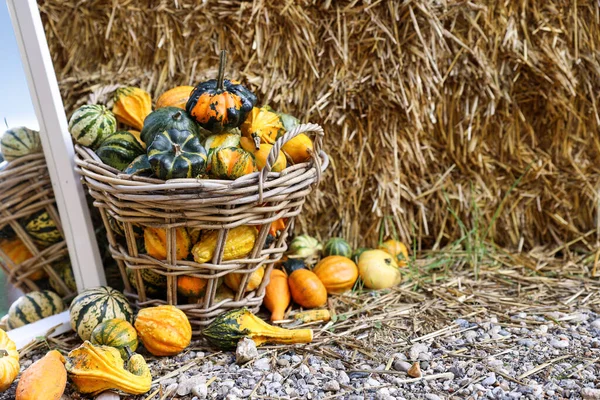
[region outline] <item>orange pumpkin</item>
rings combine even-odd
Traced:
[[[328,294],[340,294],[352,289],[358,277],[358,269],[355,263],[350,259],[346,257],[336,255],[332,255],[324,258],[316,265],[313,271],[318,277],[324,285]]]
[[[302,261],[298,259],[290,259],[283,264],[289,275],[288,282],[292,299],[298,304],[305,308],[315,308],[323,306],[327,300],[327,290],[316,274],[308,270]]]
[[[19,238],[16,237],[11,239],[5,239],[0,241],[0,248],[13,263],[17,265],[22,263],[27,260],[33,257],[32,253],[30,251],[27,247]],[[28,278],[35,281],[47,277],[47,273],[43,269],[39,268],[34,272],[29,275]]]
[[[168,90],[161,95],[158,99],[156,103],[156,109],[167,107],[175,107],[185,109],[188,100],[194,88],[193,86],[178,86]]]
[[[232,147],[224,147],[213,151],[210,157],[209,172],[212,177],[220,179],[228,179],[233,180],[256,171],[256,166],[254,158],[252,154],[240,148]]]
[[[152,257],[163,260],[167,258],[167,244],[166,229],[147,227],[144,230],[144,240],[147,253]],[[179,260],[185,259],[189,254],[191,243],[190,237],[186,229],[182,227],[176,229],[176,258]]]
[[[271,223],[269,231],[269,234],[273,236],[277,236],[277,233],[284,230],[286,225],[287,218],[281,218]]]
[[[28,367],[21,375],[16,391],[16,400],[59,400],[64,392],[66,386],[67,376],[67,372],[64,364],[66,359],[56,350],[51,350],[43,357]]]
[[[205,293],[207,284],[207,280],[202,278],[190,276],[179,276],[177,279],[177,283],[178,293],[184,296],[189,297],[202,297]]]
[[[272,313],[270,320],[275,321],[282,320],[291,300],[290,290],[288,284],[288,278],[285,272],[274,268],[271,272],[269,284],[266,286],[264,299],[263,301],[266,308]]]
[[[174,306],[166,305],[140,309],[134,325],[144,346],[151,354],[158,356],[172,356],[180,353],[190,344],[192,335],[191,326],[187,317],[182,311]]]
[[[382,250],[395,257],[397,262],[398,267],[406,266],[409,259],[407,246],[401,242],[393,239],[389,239],[382,243],[378,248]]]

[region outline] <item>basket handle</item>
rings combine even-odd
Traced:
[[[266,160],[266,164],[261,171],[258,182],[259,190],[259,203],[262,203],[263,197],[263,186],[266,181],[268,175],[271,171],[273,165],[276,161],[279,155],[281,149],[285,143],[302,133],[307,133],[311,132],[315,133],[314,148],[311,156],[314,163],[315,163],[317,176],[317,185],[321,179],[321,164],[320,153],[322,149],[322,142],[324,134],[323,128],[320,125],[309,123],[307,124],[301,124],[296,126],[292,129],[276,140]]]

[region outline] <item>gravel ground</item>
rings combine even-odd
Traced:
[[[570,313],[551,312],[544,315],[530,315],[524,312],[509,315],[510,322],[500,322],[493,316],[458,319],[440,331],[427,335],[396,353],[377,354],[377,359],[388,358],[386,363],[373,362],[372,354],[379,350],[371,348],[344,348],[334,345],[319,348],[320,355],[315,351],[307,352],[302,346],[286,349],[279,347],[260,347],[257,358],[242,365],[236,364],[235,353],[219,353],[198,350],[202,342],[195,343],[189,351],[177,357],[150,360],[156,383],[151,393],[156,392],[150,399],[226,399],[249,398],[358,399],[559,399],[600,399],[600,315],[583,308]],[[22,363],[25,368],[44,353],[37,350]],[[417,362],[422,374],[422,378],[411,378],[406,372],[413,366],[411,375],[419,376],[413,365]],[[14,386],[0,398],[14,399]],[[84,398],[75,393],[63,395],[64,400]],[[98,398],[105,400],[118,397],[106,392]]]

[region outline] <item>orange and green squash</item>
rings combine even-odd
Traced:
[[[250,139],[246,137],[242,137],[240,140],[241,147],[253,155],[255,159],[256,165],[258,170],[262,170],[265,166],[267,162],[267,159],[273,147],[273,145],[265,143],[261,143],[258,149],[255,148],[254,142]],[[287,163],[285,155],[280,151],[278,156],[271,168],[271,172],[281,172],[287,167]]]
[[[200,297],[205,295],[206,290],[208,281],[206,279],[192,276],[177,276],[177,289],[179,294],[186,297]]]
[[[167,234],[165,229],[160,228],[144,227],[144,240],[147,253],[151,256],[158,259],[165,260],[167,257]],[[185,227],[179,227],[175,229],[176,241],[176,259],[181,260],[186,259],[189,254],[191,243],[191,239]]]
[[[279,116],[268,107],[262,107],[260,108],[254,107],[240,128],[243,136],[251,140],[257,151],[261,143],[273,145],[279,136],[283,135],[285,131],[283,124]]]
[[[222,147],[212,151],[210,157],[210,163],[209,173],[213,178],[222,179],[234,180],[243,176],[257,171],[255,159],[252,154],[240,148],[234,147]]]
[[[145,118],[152,112],[152,102],[150,94],[142,89],[135,87],[124,87],[116,90],[114,98],[113,113],[118,121],[139,131],[143,128]]]
[[[378,248],[382,250],[395,257],[398,265],[400,267],[406,266],[409,260],[408,250],[405,244],[397,240],[389,239],[382,243]]]

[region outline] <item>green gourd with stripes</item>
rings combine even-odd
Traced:
[[[37,244],[45,248],[62,240],[62,235],[58,229],[55,221],[50,216],[47,211],[41,211],[36,213],[24,223],[24,227],[27,232]]]
[[[94,288],[88,289],[79,294],[72,302],[70,308],[70,320],[71,326],[77,333],[82,340],[89,340],[92,332],[97,325],[107,320],[117,318],[133,323],[133,312],[125,296],[120,292],[108,286],[102,286]]]
[[[84,105],[74,112],[69,122],[68,128],[71,135],[77,143],[95,150],[106,138],[116,132],[116,127],[117,123],[113,114],[109,109],[102,105]]]
[[[24,127],[18,127],[6,130],[0,140],[0,149],[5,160],[10,161],[26,155],[42,151],[41,141],[38,132]]]
[[[119,350],[123,359],[125,360],[129,359],[126,347],[131,351],[135,351],[138,346],[138,342],[137,333],[134,327],[128,322],[122,319],[114,318],[103,322],[96,326],[92,332],[90,340],[92,344],[110,346]]]
[[[18,298],[11,306],[9,310],[7,324],[9,329],[14,329],[56,314],[64,311],[64,304],[59,295],[51,291],[44,290],[31,292]]]

